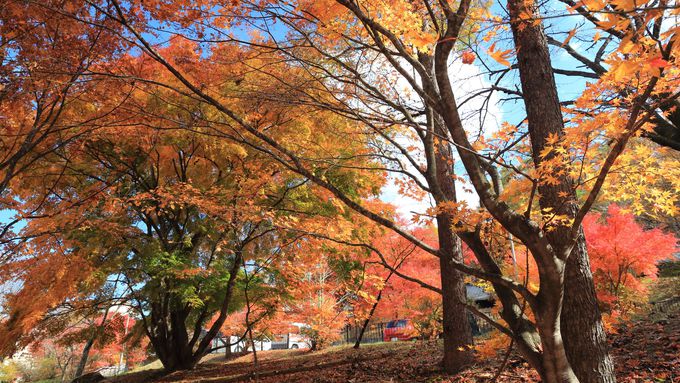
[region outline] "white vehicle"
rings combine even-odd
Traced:
[[[227,346],[227,341],[232,353],[240,353],[246,351],[253,351],[249,341],[249,340],[235,336],[231,336],[228,338],[221,336],[213,339],[212,344],[213,353],[217,353],[224,352],[224,350]],[[255,340],[255,351],[264,351],[272,349],[272,342],[269,338],[265,337],[264,338]]]
[[[303,330],[309,327],[306,323],[291,323],[292,326],[298,329],[286,334],[275,334],[272,339],[266,336],[260,337],[254,341],[256,351],[276,350],[287,349],[302,349],[311,347],[311,341],[306,336],[302,334]],[[252,350],[249,339],[243,338],[236,336],[230,336],[228,342],[232,353],[240,353]],[[213,353],[224,352],[225,347],[227,347],[227,338],[222,336],[217,336],[212,343]]]
[[[290,332],[284,335],[287,343],[287,349],[311,348],[311,340],[303,334],[305,329],[309,329],[310,327],[308,324],[295,322],[290,325],[297,328],[296,332]]]
[[[303,335],[295,333],[289,333],[287,334],[275,335],[272,344],[272,349],[278,350],[283,349],[296,349],[309,348],[310,344],[309,339]]]

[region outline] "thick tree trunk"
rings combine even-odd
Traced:
[[[538,370],[543,382],[566,383],[578,383],[578,380],[569,362],[564,345],[564,340],[561,333],[561,325],[560,321],[563,296],[563,289],[560,276],[563,271],[559,269],[561,264],[557,262],[558,272],[546,274],[546,278],[551,279],[545,283],[541,282],[542,286],[536,298],[543,303],[541,308],[535,312],[536,319],[536,324],[539,330],[540,334],[542,349],[542,368]]]
[[[565,287],[563,309],[561,317],[561,328],[568,358],[578,378],[581,383],[615,383],[614,365],[610,354],[605,332],[597,302],[595,290],[583,233],[581,234],[576,245],[567,261],[565,276]]]
[[[541,336],[543,348],[542,363],[542,368],[538,370],[542,381],[546,383],[577,383],[579,382],[570,365],[563,344],[563,339],[560,332],[559,325],[559,319],[555,323],[550,325],[548,329],[543,328],[541,332]]]
[[[145,319],[146,331],[154,349],[165,370],[169,372],[193,369],[196,365],[208,351],[212,341],[227,317],[238,270],[242,263],[242,254],[239,249],[236,254],[227,283],[224,297],[219,311],[219,316],[199,341],[199,336],[193,336],[190,340],[186,322],[191,313],[191,308],[183,303],[177,303],[176,296],[169,294],[151,305],[150,319]],[[194,331],[201,331],[203,321],[196,324]]]
[[[178,308],[177,305],[168,305],[167,309],[169,313],[168,320],[163,319],[156,322],[156,324],[148,334],[154,349],[165,370],[168,372],[193,369],[203,355],[194,353],[190,343],[185,323],[186,318],[188,314],[188,308]],[[152,311],[152,321],[157,318],[164,318],[163,311],[159,311],[164,305],[156,305]]]
[[[546,235],[557,257],[566,261],[564,272],[562,312],[563,323],[557,331],[564,330],[565,351],[576,376],[583,382],[609,383],[616,381],[607,347],[596,299],[583,237],[579,239],[572,250],[570,227],[558,227]],[[546,38],[538,10],[533,3],[528,3],[521,0],[509,0],[508,7],[511,17],[511,25],[516,48],[523,94],[526,108],[534,162],[538,169],[543,160],[550,160],[555,154],[550,152],[544,159],[542,154],[551,135],[562,137],[564,133],[564,125]],[[554,213],[574,217],[578,209],[572,180],[565,171],[556,184],[539,183],[538,189],[540,208],[551,208]],[[536,19],[528,20],[526,15],[533,15]]]
[[[462,262],[462,252],[460,240],[452,231],[453,221],[448,213],[440,213],[437,218],[441,254],[440,259],[442,297],[443,303],[443,323],[444,349],[443,366],[445,371],[450,374],[458,372],[464,367],[472,362],[473,356],[470,349],[473,343],[472,332],[465,307],[461,303],[466,301],[466,291],[463,274],[451,265],[451,260]]]
[[[194,368],[198,361],[192,354],[191,350],[184,348],[180,351],[173,346],[165,343],[164,347],[156,348],[155,346],[155,350],[161,361],[166,372],[171,372],[185,370],[190,370]]]

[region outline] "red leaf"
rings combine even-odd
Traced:
[[[649,65],[656,68],[663,68],[669,65],[668,61],[667,61],[660,57],[657,57],[649,61]]]

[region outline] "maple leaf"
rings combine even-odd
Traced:
[[[656,57],[648,61],[648,63],[651,67],[658,68],[662,69],[669,65],[669,62],[665,60],[661,57]]]
[[[472,64],[474,61],[476,57],[476,56],[472,51],[468,50],[464,51],[461,57],[462,57],[462,62],[465,64]]]
[[[504,50],[505,51],[496,50],[495,43],[491,45],[491,46],[487,51],[487,52],[491,58],[492,58],[499,63],[506,66],[511,67],[511,63],[506,59],[511,55],[512,49]]]
[[[561,47],[563,47],[567,45],[571,39],[575,36],[577,29],[575,28],[571,30],[565,40],[562,42]]]

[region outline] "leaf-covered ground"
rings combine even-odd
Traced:
[[[442,352],[440,343],[424,342],[404,342],[396,343],[368,345],[357,351],[345,346],[312,353],[302,350],[272,351],[259,353],[258,381],[263,383],[290,382],[338,383],[343,382],[482,382],[493,379],[504,359],[505,350],[500,350],[497,355],[483,360],[457,376],[450,377],[442,376],[438,363]],[[610,337],[620,382],[680,382],[680,312],[666,317],[626,324]],[[252,354],[226,362],[221,355],[214,355],[193,371],[160,376],[157,371],[147,371],[131,374],[115,379],[117,383],[134,383],[142,381],[167,382],[205,382],[218,383],[254,381]],[[515,354],[511,355],[497,382],[537,382],[539,377]]]

